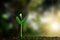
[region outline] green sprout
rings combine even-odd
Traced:
[[[20,20],[18,16],[16,16],[16,21],[19,22],[17,23],[21,25],[21,38],[22,36],[22,24],[26,23],[27,19],[27,17],[26,17],[22,20],[21,20]],[[19,15],[21,19],[22,19],[22,14],[21,12],[20,15]]]

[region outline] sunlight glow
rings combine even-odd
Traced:
[[[59,29],[59,23],[57,22],[52,22],[51,25],[51,29],[55,31],[58,31]]]

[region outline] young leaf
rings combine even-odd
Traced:
[[[19,24],[22,24],[22,22],[18,17],[17,15],[16,20]]]
[[[27,15],[22,21],[22,24],[26,23],[27,19]]]

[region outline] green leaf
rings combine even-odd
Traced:
[[[16,20],[19,24],[22,24],[22,22],[18,17],[17,15]]]
[[[22,21],[22,24],[26,23],[27,19],[27,15]]]

